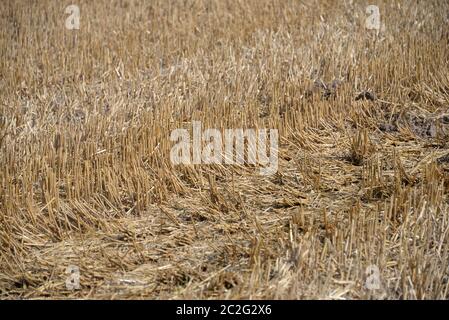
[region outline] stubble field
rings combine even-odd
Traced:
[[[0,288],[0,298],[181,299],[443,299],[449,298],[449,3],[445,1],[353,1],[235,0],[75,1],[80,10],[79,29],[67,30],[65,9],[72,1],[0,1]],[[257,166],[217,164],[175,165],[170,161],[171,131],[180,128],[191,130],[193,121],[201,121],[203,128],[263,128],[279,130],[278,171],[272,175],[261,175]],[[370,3],[379,7],[381,27],[378,31],[365,28]],[[79,273],[79,288],[71,282]]]

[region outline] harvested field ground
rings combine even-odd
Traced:
[[[443,299],[449,298],[449,3],[445,1],[372,1],[380,8],[380,31],[366,29],[366,1],[222,0],[152,1],[120,0],[74,1],[80,8],[80,30],[67,30],[65,9],[72,1],[0,1],[0,298],[179,299]],[[192,121],[201,121],[204,128],[270,128],[279,130],[279,167],[275,175],[261,175],[256,165],[172,165],[170,133],[176,128],[192,129]],[[72,291],[66,284],[68,266],[79,267],[80,287]],[[369,286],[377,267],[379,283],[376,290]]]

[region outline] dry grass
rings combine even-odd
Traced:
[[[449,215],[449,54],[448,1],[377,1],[385,28],[379,35],[365,29],[365,1],[222,0],[154,1],[76,1],[81,10],[81,30],[64,29],[66,1],[0,1],[0,88],[0,298],[205,298],[446,299],[449,295]],[[280,136],[279,173],[263,177],[250,166],[202,165],[173,167],[169,159],[171,129],[190,126],[193,120],[200,120],[206,128],[277,128]],[[367,266],[379,266],[382,289],[371,291],[364,288]],[[80,266],[81,290],[71,291],[65,287],[67,265]]]

